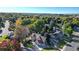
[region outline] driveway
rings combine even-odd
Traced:
[[[2,30],[2,34],[1,32],[0,36],[5,35],[6,35],[11,31],[8,30],[9,26],[10,25],[8,20],[6,20],[5,25],[4,29],[3,27]]]

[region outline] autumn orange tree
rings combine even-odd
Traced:
[[[21,25],[22,21],[20,18],[16,20],[16,26]]]
[[[18,18],[20,19],[16,20],[16,28],[14,32],[14,36],[18,39],[19,39],[20,42],[24,40],[22,39],[25,39],[29,32],[29,30],[27,26],[22,25],[22,23],[23,19]]]

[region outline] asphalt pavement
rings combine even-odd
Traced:
[[[72,37],[73,41],[69,43],[66,43],[68,44],[63,47],[63,51],[79,51],[79,34],[78,36],[79,32],[74,32],[73,35],[73,39]]]

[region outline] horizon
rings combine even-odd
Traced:
[[[56,15],[79,15],[79,13],[39,13],[27,12],[0,12],[0,14],[11,14],[9,13],[16,14],[45,14]]]
[[[34,13],[47,14],[79,14],[79,7],[0,7],[0,13]]]

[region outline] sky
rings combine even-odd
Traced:
[[[44,13],[57,14],[79,14],[79,7],[0,7],[0,12],[10,12],[23,13]]]

